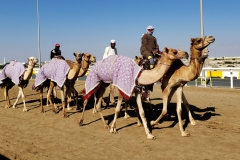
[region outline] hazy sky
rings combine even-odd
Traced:
[[[50,52],[56,43],[61,44],[62,55],[67,59],[73,59],[73,52],[86,52],[96,55],[98,61],[102,58],[105,49],[109,44],[111,39],[116,39],[117,49],[119,54],[133,58],[136,55],[140,55],[141,35],[144,33],[147,26],[151,25],[155,27],[154,35],[157,39],[161,51],[165,47],[169,47],[186,50],[188,53],[190,46],[190,38],[200,37],[200,0],[98,0],[39,0],[40,26],[40,37],[41,61],[48,61],[50,58]],[[38,34],[37,11],[37,0],[0,0],[0,64],[5,57],[7,62],[15,59],[22,62],[26,62],[27,57],[32,56],[39,57],[38,50]],[[240,56],[240,8],[240,0],[203,0],[204,35],[213,35],[217,40],[209,46],[210,53],[210,57],[235,56]]]

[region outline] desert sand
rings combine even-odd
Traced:
[[[181,137],[176,114],[176,96],[174,95],[172,100],[168,107],[168,115],[156,126],[152,130],[153,135],[157,136],[157,140],[147,140],[143,127],[137,127],[137,118],[133,109],[130,109],[131,118],[125,119],[122,114],[118,117],[117,126],[118,134],[110,134],[108,129],[103,129],[103,124],[98,113],[93,115],[92,111],[93,103],[90,101],[85,114],[84,125],[80,127],[77,122],[81,115],[81,112],[76,112],[75,109],[68,111],[69,118],[62,118],[62,112],[55,114],[51,111],[51,107],[44,105],[46,113],[40,113],[39,102],[39,93],[31,89],[34,80],[30,80],[28,87],[24,90],[26,97],[28,112],[22,112],[23,106],[21,98],[16,109],[10,108],[4,108],[5,102],[3,94],[3,89],[1,89],[0,100],[0,159],[15,159],[22,160],[49,159],[53,160],[58,159],[78,159],[97,160],[106,159],[147,159],[151,160],[164,159],[171,159],[190,160],[197,159],[201,160],[240,159],[240,89],[192,87],[188,86],[184,87],[184,91],[197,125],[193,126],[189,123],[185,108],[183,107],[183,118],[185,130],[190,133],[190,137]],[[162,94],[158,83],[151,94],[154,113],[151,113],[146,103],[144,103],[145,112],[149,121],[156,118],[161,112],[162,106]],[[107,106],[103,111],[106,121],[111,124],[114,113],[114,106]],[[18,93],[18,89],[15,85],[9,93],[12,105]],[[75,86],[78,91],[84,88],[84,81],[77,81]],[[44,104],[46,104],[46,90],[44,96]],[[108,93],[105,93],[106,100]],[[60,93],[57,97],[60,98]]]

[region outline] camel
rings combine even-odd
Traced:
[[[96,57],[93,55],[88,53],[84,53],[83,58],[81,64],[80,71],[79,69],[78,77],[81,77],[85,75],[89,67],[92,62],[96,62]],[[56,97],[56,91],[54,86],[56,85],[52,82],[51,81],[49,85],[48,89],[49,87],[49,92],[53,94],[50,95],[54,96],[55,99]],[[66,60],[67,63],[71,69],[74,67],[74,62],[70,60]],[[78,92],[75,90],[74,86],[71,91],[70,92],[75,95]],[[71,109],[70,106],[71,98],[69,98],[68,103],[67,109],[69,110]],[[47,97],[47,107],[48,105],[49,100]],[[75,99],[76,104],[78,103],[77,101],[79,100]],[[73,87],[75,83],[75,80],[73,85]],[[77,110],[79,109],[78,107]],[[54,104],[55,106],[55,103]]]
[[[163,116],[167,114],[167,106],[171,99],[174,93],[175,92],[176,92],[177,100],[177,109],[176,107],[179,124],[179,128],[181,133],[181,136],[190,136],[190,134],[185,131],[184,132],[183,125],[181,115],[182,111],[181,104],[182,101],[188,113],[189,118],[191,125],[196,125],[196,123],[191,113],[189,108],[189,104],[183,92],[183,88],[184,86],[187,82],[195,80],[199,76],[203,66],[204,62],[207,57],[206,51],[207,53],[208,51],[207,46],[208,46],[215,41],[215,38],[211,36],[206,36],[202,38],[191,38],[191,45],[190,49],[191,55],[190,62],[189,66],[185,66],[180,60],[175,61],[167,72],[165,76],[163,78],[161,87],[162,91],[163,103],[163,109],[161,114],[155,121],[151,121],[151,126],[153,126],[157,125],[162,118]]]
[[[176,59],[180,59],[184,57],[188,57],[188,55],[185,51],[168,48],[164,48],[164,51],[161,57],[158,61],[155,67],[151,70],[143,70],[131,59],[127,57],[114,55],[107,58],[95,64],[91,70],[86,80],[85,85],[86,93],[84,97],[84,101],[82,115],[79,121],[79,125],[83,124],[85,107],[86,107],[89,98],[96,90],[95,97],[95,101],[96,107],[104,124],[104,128],[109,128],[108,127],[101,112],[101,101],[104,93],[109,83],[113,83],[119,90],[117,106],[116,106],[114,119],[110,129],[110,133],[117,133],[116,128],[116,122],[118,114],[119,114],[123,97],[128,101],[134,89],[135,84],[140,85],[148,85],[158,81],[164,75],[171,65]],[[141,101],[141,96],[140,91],[136,90],[135,91],[136,100],[138,105],[139,114],[143,123],[144,128],[147,135],[147,139],[155,139],[156,137],[152,135],[148,127]],[[129,87],[129,90],[124,90],[124,86]],[[111,78],[105,78],[107,74]],[[128,71],[131,74],[127,74]]]
[[[23,112],[27,112],[28,110],[26,107],[25,100],[25,96],[23,90],[23,88],[27,87],[30,78],[31,78],[33,71],[34,66],[38,63],[38,59],[34,57],[30,57],[26,60],[28,60],[28,66],[26,70],[24,66],[22,63],[15,61],[13,61],[9,64],[5,66],[0,76],[0,85],[3,89],[4,87],[4,94],[6,102],[5,107],[6,108],[10,108],[10,102],[8,92],[14,85],[18,85],[19,90],[17,98],[14,104],[13,103],[13,108],[17,108],[16,106],[19,99],[21,97],[23,101],[24,109],[23,107]]]
[[[51,73],[45,73],[44,72],[44,67],[42,67],[36,76],[36,79],[45,79],[42,83],[38,81],[37,84],[35,79],[35,88],[36,90],[40,90],[40,104],[41,112],[44,113],[44,109],[42,104],[43,92],[44,87],[49,86],[48,92],[47,94],[47,98],[49,101],[53,112],[56,113],[55,108],[57,108],[53,104],[51,98],[53,87],[57,85],[56,80],[53,80],[51,76],[56,75],[61,75],[62,80],[60,85],[58,84],[60,88],[61,97],[63,112],[63,117],[67,117],[67,115],[65,109],[65,97],[67,97],[68,98],[67,103],[70,103],[71,95],[71,91],[74,90],[74,85],[79,73],[81,67],[82,57],[85,53],[73,53],[74,57],[75,55],[75,60],[74,64],[71,69],[65,60],[59,59],[56,58],[51,61],[50,61],[53,66],[46,66],[45,68],[49,68]],[[52,67],[59,62],[63,63],[57,68],[57,69],[52,71]],[[78,99],[78,95],[76,91],[75,96]],[[49,83],[47,79],[51,79]],[[64,91],[64,85],[66,89],[66,91]],[[78,105],[78,100],[77,102],[77,107]],[[56,71],[53,74],[52,72]],[[44,75],[44,77],[40,76]],[[46,71],[49,72],[49,70]],[[39,76],[40,78],[37,77]]]

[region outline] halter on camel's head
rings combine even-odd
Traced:
[[[209,51],[206,47],[215,41],[215,38],[211,36],[204,36],[206,37],[198,38],[193,38],[189,39],[191,40],[191,60],[197,59],[199,61],[197,62],[203,63],[206,58],[208,57],[208,53]],[[194,55],[194,53],[197,53],[197,55]]]

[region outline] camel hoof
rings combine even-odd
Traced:
[[[191,122],[191,125],[197,125],[197,124],[193,119]]]
[[[125,114],[124,118],[129,119],[131,117],[129,115],[125,113]]]
[[[182,132],[181,135],[183,137],[189,137],[190,135],[190,133],[184,132]]]
[[[117,132],[116,128],[111,128],[110,133],[115,134],[117,134]]]
[[[14,109],[18,107],[14,106],[11,108],[15,108]]]
[[[73,108],[68,107],[67,110],[73,110]]]
[[[152,140],[154,140],[158,137],[151,135],[153,134],[149,134],[147,137],[147,139]]]
[[[137,123],[137,127],[142,127],[143,126],[142,123]]]
[[[28,109],[23,109],[23,112],[28,112]]]
[[[78,121],[79,126],[83,125],[83,120],[82,119]]]
[[[104,125],[105,130],[106,129],[109,129],[109,126],[108,125]]]
[[[68,118],[68,115],[65,113],[63,113],[63,118]]]

